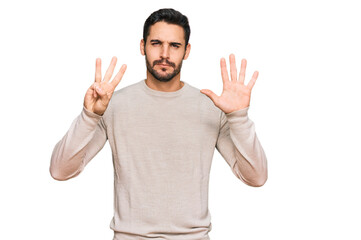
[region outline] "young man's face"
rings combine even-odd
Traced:
[[[141,42],[141,53],[146,56],[146,61],[147,69],[155,79],[164,82],[168,82],[180,73],[183,59],[188,57],[190,49],[189,43],[186,49],[185,44],[184,29],[180,26],[173,24],[169,24],[165,22],[158,22],[151,26],[147,41],[144,48],[144,41]]]

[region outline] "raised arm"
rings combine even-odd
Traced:
[[[57,180],[66,180],[75,177],[83,170],[86,165],[103,147],[107,139],[106,128],[103,121],[102,116],[107,108],[114,91],[116,87],[119,83],[126,69],[126,65],[122,66],[117,74],[111,82],[109,82],[114,70],[117,60],[114,56],[102,82],[101,77],[101,59],[96,59],[96,66],[95,81],[88,89],[84,98],[84,104],[82,112],[74,121],[65,135],[55,146],[52,154],[50,166],[50,173],[53,178]]]
[[[248,108],[226,114],[222,111],[220,122],[220,130],[216,145],[216,148],[231,168],[234,175],[248,185],[258,187],[263,186],[267,179],[267,160],[264,151],[256,134],[254,123],[248,118]]]
[[[223,84],[223,91],[220,97],[207,89],[202,89],[201,92],[208,96],[212,100],[216,106],[222,110],[220,118],[220,130],[216,146],[217,149],[230,166],[234,174],[245,183],[252,186],[261,186],[267,181],[267,162],[265,154],[259,141],[256,135],[254,124],[248,117],[248,110],[250,102],[251,92],[259,73],[255,71],[251,79],[247,85],[244,85],[246,65],[246,59],[242,60],[240,73],[237,80],[237,71],[235,61],[235,57],[232,53],[230,56],[230,70],[231,80],[229,80],[225,59],[221,58],[221,69]]]

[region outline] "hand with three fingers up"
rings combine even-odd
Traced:
[[[96,64],[95,81],[88,89],[85,96],[84,101],[84,107],[89,111],[99,115],[103,115],[108,105],[116,87],[121,80],[126,70],[126,66],[124,63],[112,81],[110,81],[111,77],[112,77],[117,60],[117,58],[113,57],[109,66],[104,76],[104,78],[102,81],[101,68],[101,59],[99,58],[96,59]]]

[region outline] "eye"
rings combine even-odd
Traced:
[[[151,43],[152,46],[157,46],[161,44],[161,42],[156,40],[152,40]]]
[[[173,43],[170,45],[175,48],[179,48],[179,44]]]

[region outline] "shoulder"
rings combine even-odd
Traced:
[[[134,83],[124,87],[114,92],[112,98],[113,99],[121,98],[122,97],[134,96],[134,95],[137,91],[141,91],[140,90],[141,85],[140,87],[141,81]]]
[[[201,109],[203,109],[213,113],[213,114],[220,115],[222,111],[217,107],[216,107],[211,99],[206,95],[200,92],[201,89],[198,88],[187,83],[188,85],[188,92],[189,96],[191,96],[201,105]]]
[[[187,85],[187,94],[193,97],[200,99],[200,100],[208,102],[213,104],[213,103],[207,96],[200,92],[200,89],[188,83],[186,83]]]
[[[139,97],[140,88],[139,83],[141,82],[137,82],[132,84],[131,84],[120,89],[115,91],[112,96],[106,111],[104,115],[113,115],[115,109],[127,109],[123,107],[129,105],[129,100],[130,102],[134,101],[133,97]]]
[[[143,95],[142,94],[141,81],[140,81],[133,83],[120,89],[115,91],[113,94],[113,95],[109,104],[111,106],[122,106],[122,104],[126,104],[126,102],[130,101],[130,102],[134,101],[134,98],[138,98]]]
[[[198,88],[187,83],[188,85],[188,91],[190,95],[199,99],[206,104],[216,107],[213,102],[209,97],[199,91],[202,90]]]

